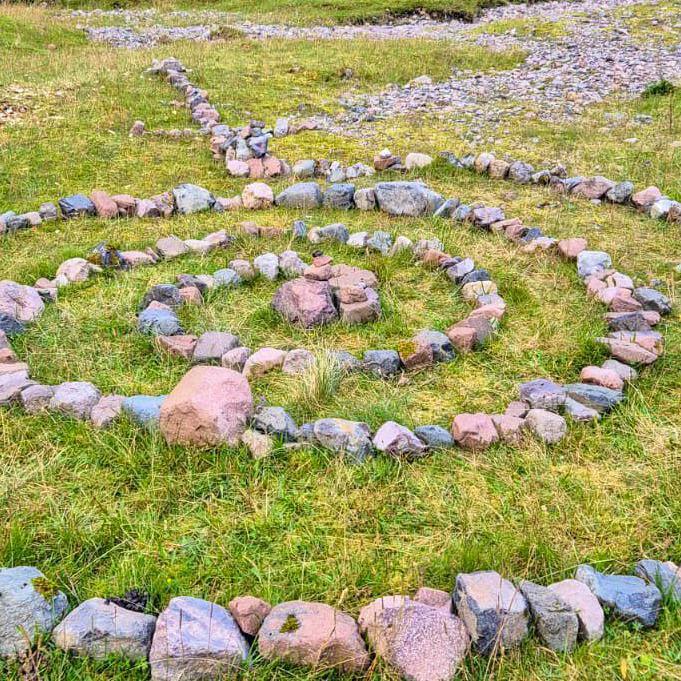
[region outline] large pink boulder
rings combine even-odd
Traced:
[[[210,446],[224,444],[232,446],[238,445],[242,434],[246,429],[253,410],[253,400],[249,384],[245,377],[230,369],[212,366],[196,366],[185,375],[163,403],[160,413],[160,430],[169,444],[199,445]]]
[[[283,284],[275,293],[272,306],[288,321],[306,328],[325,324],[338,318],[338,313],[332,299],[329,283],[325,281],[316,281],[304,278],[298,278]]]

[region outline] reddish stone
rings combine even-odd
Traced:
[[[586,239],[579,237],[563,239],[558,242],[557,247],[561,256],[569,260],[575,260],[582,251],[586,250],[588,244]]]
[[[197,287],[192,286],[188,286],[180,289],[180,296],[184,304],[197,305],[203,305],[203,298],[200,291]]]
[[[631,198],[632,204],[639,210],[645,210],[658,200],[662,198],[662,193],[656,186],[650,186],[645,189],[635,193]]]
[[[615,183],[601,176],[595,176],[584,181],[572,189],[572,194],[576,196],[580,196],[584,198],[592,200],[597,199],[601,199],[614,185]]]
[[[463,448],[471,450],[483,450],[499,440],[499,437],[492,418],[488,415],[483,413],[466,413],[457,415],[454,419],[451,430],[454,440]]]
[[[284,318],[292,323],[301,325],[305,328],[328,323],[338,318],[338,313],[333,303],[329,282],[323,281],[315,281],[303,278],[297,278],[282,285],[275,293],[272,305]]]
[[[609,338],[597,338],[596,341],[608,347],[612,356],[616,359],[628,364],[641,364],[648,365],[654,363],[658,357],[656,353],[647,350],[635,343]]]
[[[198,339],[193,335],[176,335],[174,336],[157,336],[155,340],[159,347],[167,352],[171,355],[181,357],[188,360],[192,357],[194,349]]]
[[[252,179],[260,179],[265,177],[265,171],[263,162],[261,159],[253,158],[246,161],[249,171],[249,177]]]
[[[473,350],[476,340],[476,330],[471,327],[465,327],[456,325],[446,330],[446,334],[452,343],[453,347],[460,352],[468,352]]]
[[[263,159],[264,176],[269,178],[270,177],[277,177],[283,174],[284,171],[284,167],[281,160],[276,157],[272,156],[268,156]]]
[[[229,610],[239,626],[242,632],[250,636],[256,636],[264,620],[272,609],[271,605],[262,599],[251,596],[243,596],[232,599],[229,603]]]
[[[169,444],[208,446],[222,445],[237,446],[243,433],[246,429],[253,411],[253,400],[249,384],[243,375],[226,368],[211,366],[195,366],[185,375],[164,401],[160,413],[160,430]]]
[[[621,390],[624,384],[623,380],[614,371],[595,366],[587,366],[582,369],[580,373],[580,381],[584,383],[594,384],[615,390]]]
[[[505,414],[496,414],[491,417],[501,441],[508,444],[518,444],[522,439],[525,422],[523,418],[518,417]]]
[[[109,194],[103,191],[97,190],[91,193],[90,198],[96,209],[98,217],[109,219],[115,218],[119,216],[119,208],[117,202],[112,199]]]

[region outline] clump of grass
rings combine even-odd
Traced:
[[[659,97],[671,95],[676,91],[677,87],[667,79],[663,78],[649,85],[648,85],[642,94],[643,98]]]
[[[521,37],[526,37],[540,39],[544,39],[557,38],[566,35],[567,31],[565,23],[560,21],[539,21],[531,19],[506,19],[496,21],[481,25],[479,28],[474,29],[471,33],[476,34],[498,35],[511,34]]]
[[[317,412],[321,406],[329,402],[336,393],[341,383],[343,371],[336,357],[328,352],[321,352],[317,357],[315,362],[300,378],[298,384],[297,403],[302,405],[311,413]]]
[[[40,594],[45,600],[49,601],[55,597],[58,593],[58,590],[56,586],[52,581],[45,577],[36,577],[31,581],[36,592]]]
[[[299,630],[300,625],[295,615],[289,614],[283,624],[280,630],[280,633],[289,633]]]

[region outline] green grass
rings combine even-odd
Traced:
[[[533,19],[505,19],[483,24],[473,30],[472,33],[478,34],[502,35],[511,33],[519,37],[528,37],[538,39],[548,39],[566,36],[567,28],[564,21],[540,21]]]
[[[630,391],[627,403],[599,424],[572,428],[567,438],[551,449],[529,440],[522,448],[495,447],[481,455],[443,451],[413,465],[381,457],[354,468],[321,449],[278,450],[268,459],[253,462],[245,450],[176,448],[124,421],[104,432],[52,415],[26,416],[16,408],[0,410],[0,565],[38,565],[75,603],[92,596],[118,595],[134,586],[149,591],[156,612],[174,595],[190,594],[226,604],[234,595],[251,593],[275,602],[296,598],[323,600],[356,615],[363,604],[380,595],[411,592],[422,585],[451,589],[457,572],[487,568],[545,583],[571,575],[579,561],[626,572],[642,555],[680,561],[681,333],[676,315],[663,325],[668,352]],[[442,44],[401,43],[398,50],[371,50],[364,44],[265,43],[181,44],[136,52],[116,51],[65,36],[45,11],[15,8],[0,12],[0,86],[19,86],[18,99],[30,96],[29,111],[11,125],[0,126],[0,209],[26,210],[65,194],[97,187],[145,196],[190,180],[228,197],[244,187],[210,158],[206,140],[129,139],[127,129],[139,117],[151,128],[188,126],[186,111],[170,105],[176,94],[160,80],[139,75],[152,59],[173,53],[195,69],[194,76],[231,123],[293,111],[334,111],[337,96],[349,88],[370,90],[426,72],[441,78],[465,54],[455,49],[440,72],[433,73]],[[331,369],[307,383],[275,373],[253,382],[253,393],[288,408],[298,421],[333,415],[365,420],[374,428],[390,417],[409,426],[431,422],[447,426],[458,411],[498,410],[515,397],[517,382],[541,375],[572,381],[582,366],[605,357],[591,339],[602,331],[601,307],[585,297],[573,268],[552,256],[523,256],[503,240],[438,221],[395,219],[379,214],[314,212],[306,218],[311,226],[343,219],[353,231],[383,229],[415,238],[437,234],[453,254],[469,255],[493,274],[510,306],[497,337],[483,350],[410,377],[403,386],[358,375],[337,382]],[[90,380],[107,392],[168,393],[187,369],[185,363],[162,356],[134,330],[134,311],[146,288],[183,272],[211,272],[236,257],[286,249],[288,240],[240,239],[227,251],[103,277],[61,291],[60,300],[14,344],[39,381]],[[218,328],[237,332],[252,346],[365,349],[397,346],[421,327],[442,328],[466,314],[467,307],[441,277],[402,258],[387,260],[329,246],[335,260],[368,267],[380,277],[384,319],[359,329],[336,325],[306,333],[282,323],[270,310],[275,285],[258,281],[235,291],[212,294],[203,309],[182,311],[183,323],[194,332]],[[610,101],[573,125],[552,126],[535,121],[512,121],[495,149],[535,162],[562,160],[576,170],[660,185],[671,197],[681,198],[681,151],[670,144],[681,137],[679,92],[632,102]],[[437,163],[418,174],[442,193],[498,205],[558,237],[583,235],[641,283],[657,276],[672,296],[678,291],[679,229],[623,209],[557,197],[546,189],[495,182]],[[492,662],[470,657],[462,679],[681,679],[681,612],[667,609],[660,627],[648,633],[613,622],[604,640],[565,657],[552,655],[531,639],[521,651]],[[75,221],[49,225],[0,240],[1,277],[26,282],[52,274],[64,258],[84,254],[103,238],[126,248],[146,246],[162,235],[196,236],[254,218],[262,225],[289,226],[298,212],[267,211],[144,221]],[[365,163],[384,145],[396,151],[466,151],[461,126],[414,116],[377,123],[362,139],[310,132],[274,142],[273,151],[290,160],[313,156]],[[72,660],[45,643],[36,658],[41,680],[146,679],[147,670],[117,661]],[[263,662],[256,654],[248,679],[339,679]],[[624,122],[608,128],[607,112],[651,113],[650,127]],[[14,50],[14,36],[42,35],[44,49]],[[19,681],[16,667],[0,667],[0,677]],[[356,70],[349,84],[337,75],[346,65]],[[370,679],[394,678],[379,667]],[[296,246],[307,259],[313,248],[305,243]],[[634,135],[641,141],[632,147],[621,142]]]

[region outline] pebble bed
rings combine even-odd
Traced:
[[[446,81],[433,83],[429,78],[420,78],[405,86],[393,85],[377,94],[347,95],[340,99],[347,113],[331,121],[320,117],[319,125],[345,135],[364,122],[396,115],[430,113],[445,119],[475,123],[476,130],[484,123],[497,124],[506,117],[527,114],[552,122],[568,121],[583,112],[585,106],[601,102],[610,95],[637,96],[650,84],[662,78],[674,81],[681,77],[681,42],[671,46],[632,37],[625,23],[628,14],[621,10],[641,4],[636,0],[586,0],[582,2],[552,2],[533,5],[517,5],[487,10],[473,25],[459,21],[439,22],[422,17],[387,25],[297,27],[234,22],[233,16],[210,13],[203,14],[207,21],[227,21],[253,39],[279,38],[317,40],[347,40],[357,38],[384,40],[423,38],[474,44],[498,51],[517,48],[527,52],[527,58],[516,69],[487,73],[457,71]],[[158,40],[211,39],[210,25],[179,28],[163,27],[134,28],[151,16],[121,10],[111,16],[125,17],[127,27],[86,28],[90,38],[123,47],[144,47],[155,44]],[[567,33],[545,39],[511,33],[499,35],[484,33],[484,26],[500,20],[529,18],[539,21],[563,22]],[[93,13],[77,11],[72,16],[87,20]],[[100,19],[111,15],[96,10],[94,15]],[[674,22],[674,15],[670,14],[663,20]],[[646,4],[654,6],[660,3],[653,1]],[[671,24],[678,29],[681,23]]]

